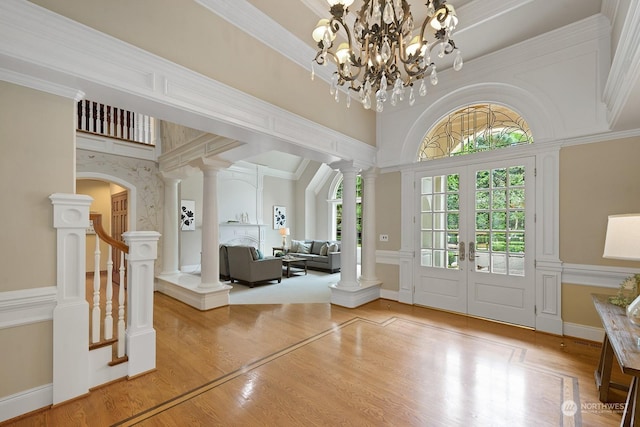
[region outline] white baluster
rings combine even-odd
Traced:
[[[125,353],[125,281],[125,265],[124,252],[120,251],[120,264],[119,277],[120,281],[118,301],[118,339],[117,352],[118,358],[124,357]]]
[[[143,142],[146,144],[150,144],[150,117],[146,115],[144,116],[143,133]]]
[[[101,315],[100,304],[100,238],[95,234],[95,240],[96,242],[94,254],[94,270],[93,293],[92,325],[91,343],[95,343],[100,341],[100,319]]]
[[[107,271],[106,294],[105,320],[104,329],[104,337],[107,341],[113,337],[113,328],[112,305],[113,292],[112,273],[113,266],[112,253],[112,249],[113,248],[109,247],[108,252]]]
[[[143,142],[143,118],[141,114],[135,114],[133,123],[134,131],[134,138],[133,136],[134,141],[139,142]]]

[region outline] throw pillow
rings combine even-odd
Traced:
[[[327,256],[328,248],[329,247],[328,243],[324,243],[321,248],[320,251],[320,256]]]
[[[328,248],[328,252],[339,252],[340,249],[338,244],[336,243],[332,243]]]
[[[302,242],[298,245],[298,248],[297,253],[305,254],[309,254],[310,252],[310,245]]]
[[[325,242],[317,240],[314,240],[311,245],[311,249],[310,252],[311,254],[320,255],[322,246]]]
[[[256,248],[254,247],[250,247],[250,250],[252,257],[253,260],[258,260],[258,252]]]
[[[257,255],[259,260],[264,258],[264,256],[261,250],[257,249],[256,248]]]
[[[300,245],[301,241],[295,240],[291,240],[289,251],[293,253],[297,253],[299,248],[299,243]]]

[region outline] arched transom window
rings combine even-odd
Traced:
[[[465,107],[450,114],[433,127],[424,139],[418,151],[418,161],[423,161],[446,157],[450,157],[524,144],[533,143],[533,138],[528,125],[520,115],[506,107],[495,104],[478,104]]]

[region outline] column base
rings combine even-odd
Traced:
[[[229,305],[229,292],[232,287],[221,283],[211,285],[207,283],[206,287],[201,287],[201,281],[200,277],[194,275],[181,273],[182,274],[164,275],[157,276],[156,290],[164,294],[176,299],[197,309],[203,311]]]
[[[376,283],[361,283],[357,286],[340,286],[340,283],[336,284],[330,285],[331,295],[331,303],[340,306],[348,308],[355,308],[380,298],[380,290],[381,282]]]

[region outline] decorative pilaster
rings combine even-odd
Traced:
[[[371,168],[362,174],[363,182],[362,218],[363,226],[362,225],[361,271],[360,284],[378,284],[381,282],[377,279],[375,270],[376,264],[376,232],[375,225],[376,221],[375,212],[375,184],[378,173],[377,168]]]
[[[126,345],[129,359],[128,366],[128,376],[131,377],[155,369],[156,363],[156,334],[153,325],[154,263],[157,257],[157,244],[160,234],[154,231],[137,231],[133,232],[124,232],[123,237],[125,242],[129,247],[129,252],[126,257],[128,263],[127,272],[127,295],[128,299],[127,306],[128,311],[127,316]]]
[[[54,193],[50,197],[53,207],[53,225],[57,231],[57,304],[53,312],[53,404],[60,403],[88,393],[89,389],[89,305],[85,298],[86,282],[86,231],[89,226],[89,208],[93,199],[89,196],[83,195]]]
[[[178,189],[179,179],[167,177],[163,177],[164,185],[163,233],[163,245],[162,249],[163,256],[162,261],[163,269],[161,274],[165,275],[179,273],[179,241],[178,237],[179,221],[179,210]]]

